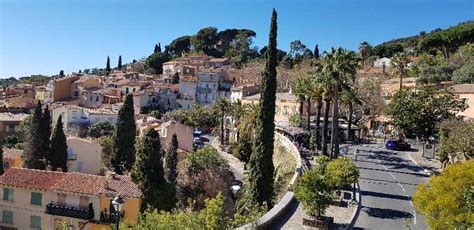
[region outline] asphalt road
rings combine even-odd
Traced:
[[[409,157],[410,152],[397,152],[384,149],[382,144],[367,144],[367,145],[349,146],[349,157],[353,157],[354,148],[358,148],[359,152],[357,159],[357,164],[360,169],[360,177],[359,184],[361,189],[362,199],[362,209],[356,222],[355,229],[428,229],[424,217],[416,213],[411,200],[411,196],[415,193],[417,184],[424,183],[429,179],[429,175],[423,169],[412,162]]]

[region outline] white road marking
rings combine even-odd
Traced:
[[[409,202],[413,209],[413,215],[414,225],[418,224],[417,223],[417,220],[416,211],[415,211],[413,203],[410,197],[406,194],[405,196],[408,198]],[[407,192],[400,182],[397,179],[391,172],[388,172],[397,183],[404,192],[407,193]],[[381,160],[378,160],[378,163],[382,165],[384,169],[388,171],[388,168],[383,164]],[[409,155],[409,157],[414,163],[418,165],[411,157],[411,155]]]

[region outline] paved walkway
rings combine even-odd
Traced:
[[[237,180],[243,180],[244,168],[244,164],[238,159],[231,154],[225,152],[221,150],[220,145],[218,138],[212,137],[210,137],[210,145],[214,147],[220,154],[229,164],[230,168],[234,175]]]

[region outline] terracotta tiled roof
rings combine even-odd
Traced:
[[[24,119],[30,115],[23,113],[14,113],[6,112],[4,113],[0,113],[0,121],[16,121],[20,122],[24,120]]]
[[[130,177],[118,175],[112,176],[100,176],[87,174],[60,172],[21,168],[11,168],[0,177],[0,184],[2,185],[37,190],[46,190],[60,192],[85,194],[86,195],[99,195],[114,196],[119,195],[125,197],[139,198],[143,195],[136,185],[132,182]]]
[[[153,85],[153,88],[158,89],[168,89],[174,91],[178,91],[179,89],[179,85],[177,84],[162,83],[158,83]]]
[[[26,189],[43,190],[49,190],[59,181],[65,177],[67,173],[56,172],[41,170],[32,169],[18,168],[13,167],[6,171],[0,178],[0,184],[6,186],[22,188]]]
[[[22,153],[23,155],[23,150],[10,148],[3,148],[3,158],[6,159],[17,159],[21,158]]]
[[[189,75],[184,75],[180,77],[180,81],[187,82],[197,82],[198,80],[199,79],[195,76]]]

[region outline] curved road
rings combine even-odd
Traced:
[[[362,208],[355,225],[355,229],[428,229],[424,217],[416,213],[410,197],[415,193],[417,184],[424,183],[428,180],[429,176],[422,167],[418,166],[411,161],[409,156],[410,152],[397,152],[384,149],[382,144],[368,144],[364,145],[349,146],[349,153],[352,158],[355,147],[360,151],[357,158],[357,164],[360,169],[360,178],[359,183],[362,196]]]

